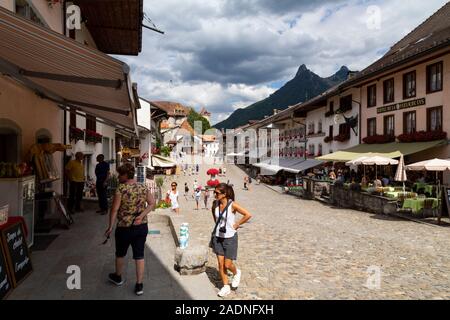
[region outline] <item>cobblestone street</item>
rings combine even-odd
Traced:
[[[220,177],[221,182],[229,180],[235,187],[237,202],[253,213],[253,219],[239,231],[239,248],[237,265],[243,272],[241,286],[228,299],[450,299],[450,254],[448,249],[450,240],[450,228],[431,226],[408,221],[351,210],[337,209],[315,201],[307,201],[278,193],[264,185],[253,185],[250,191],[243,190],[243,172],[237,166],[228,166],[227,177]],[[211,210],[194,210],[195,202],[191,196],[181,198],[182,214],[189,223],[191,236],[199,239],[207,245],[213,225]],[[184,194],[184,182],[188,182],[191,194],[194,177],[204,186],[207,180],[206,167],[202,165],[199,176],[182,176],[178,179],[180,195]],[[380,289],[367,288],[370,267],[378,267],[381,271]],[[215,255],[211,253],[207,272],[210,279],[216,286],[220,286]]]

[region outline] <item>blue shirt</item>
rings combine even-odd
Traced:
[[[110,171],[110,167],[108,163],[104,161],[102,162],[101,162],[96,165],[95,172],[97,179],[97,183],[103,183],[106,181],[108,174],[109,169]]]

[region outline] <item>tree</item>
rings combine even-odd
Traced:
[[[198,121],[202,122],[202,132],[199,134],[203,134],[206,131],[212,128],[208,120],[196,112],[195,110],[191,109],[191,110],[188,116],[188,122],[195,131],[195,122]],[[200,133],[198,132],[197,132],[195,133]]]

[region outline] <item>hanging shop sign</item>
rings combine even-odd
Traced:
[[[426,98],[423,98],[415,100],[400,103],[391,105],[384,106],[376,109],[378,114],[390,112],[399,110],[421,106],[426,104]]]

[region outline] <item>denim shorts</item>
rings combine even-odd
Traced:
[[[223,256],[227,259],[235,261],[236,259],[237,261],[238,241],[238,235],[237,233],[231,238],[221,238],[216,236],[212,237],[212,248],[214,253],[219,256]]]
[[[115,233],[116,257],[121,258],[125,257],[127,254],[129,246],[131,245],[133,253],[133,260],[140,260],[144,259],[144,255],[146,239],[148,234],[148,227],[147,222],[143,224],[138,226],[124,227],[117,227]]]

